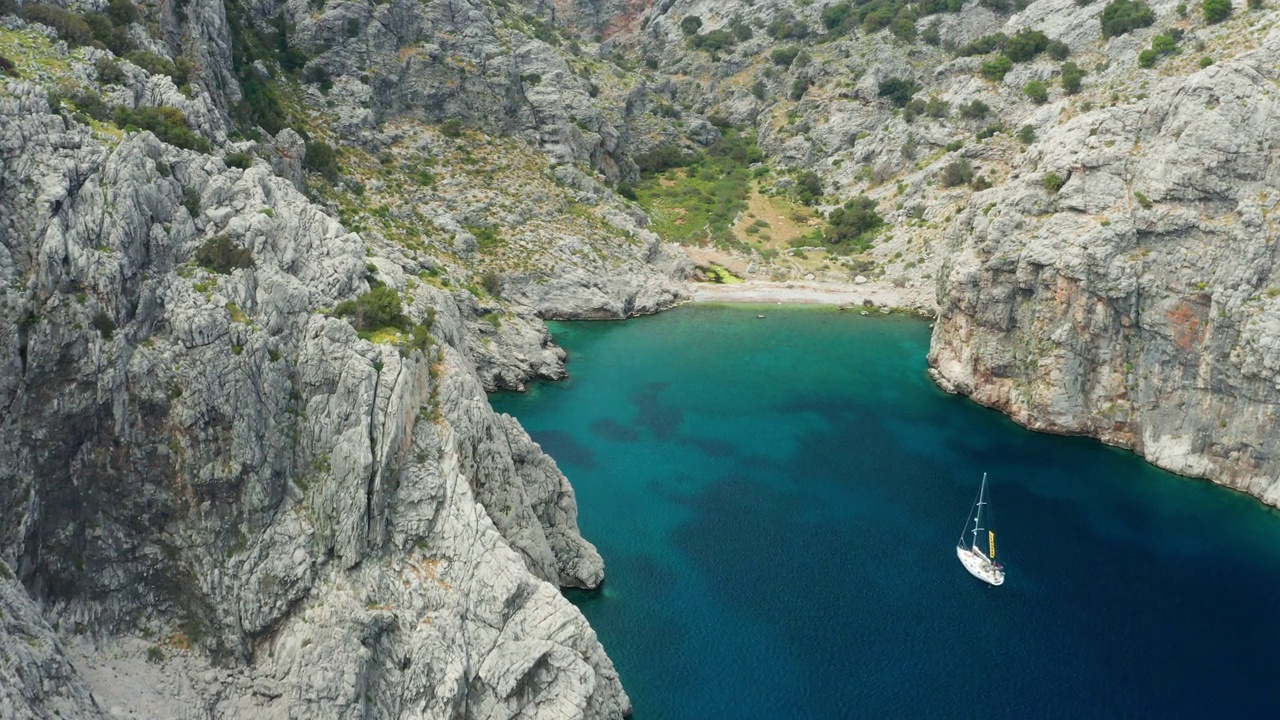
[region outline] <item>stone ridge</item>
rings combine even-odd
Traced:
[[[490,410],[486,387],[521,387],[530,378],[564,376],[562,354],[536,316],[618,317],[657,310],[679,300],[683,264],[653,237],[626,238],[616,229],[612,245],[598,220],[580,242],[591,253],[577,271],[572,253],[557,259],[567,279],[530,297],[528,305],[465,289],[468,253],[441,251],[439,260],[377,228],[367,235],[348,231],[334,208],[300,193],[304,141],[289,129],[254,146],[228,146],[223,159],[162,142],[150,132],[121,132],[95,119],[73,117],[51,91],[59,82],[94,84],[85,68],[108,56],[100,49],[59,47],[53,35],[7,16],[8,38],[21,38],[18,79],[6,79],[0,96],[0,204],[7,208],[0,245],[0,713],[6,717],[624,717],[631,705],[594,632],[557,586],[595,588],[603,581],[603,559],[578,532],[573,488],[550,459],[513,420]],[[239,91],[189,94],[123,64],[126,76],[174,95],[143,96],[160,106],[183,104],[186,124],[217,144],[231,127],[222,112],[240,99]],[[377,286],[391,288],[413,329],[364,336],[331,312]],[[230,44],[213,19],[193,41],[215,66]],[[186,6],[188,23],[218,17],[222,6],[194,0]],[[251,160],[231,160],[231,147],[246,147]]]
[[[1280,505],[1280,449],[1274,408],[1279,400],[1280,279],[1276,277],[1275,219],[1279,107],[1275,91],[1280,54],[1280,32],[1271,29],[1256,49],[1186,76],[1161,78],[1146,100],[1088,111],[1065,122],[1027,151],[1006,184],[978,194],[950,232],[948,258],[939,277],[939,314],[929,359],[939,381],[1036,429],[1093,436],[1137,452],[1161,467],[1240,489],[1272,505]],[[1060,190],[1045,189],[1049,175],[1065,180]]]

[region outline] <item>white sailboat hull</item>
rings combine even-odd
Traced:
[[[994,586],[1002,585],[1004,581],[1004,574],[1003,569],[993,563],[980,552],[961,545],[956,548],[957,555],[966,569],[975,577]]]

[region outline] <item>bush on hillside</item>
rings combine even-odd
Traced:
[[[394,290],[385,286],[379,286],[359,296],[355,299],[342,302],[334,310],[333,315],[347,319],[359,331],[370,332],[386,328],[405,328],[407,324],[399,294]]]
[[[984,78],[993,82],[1002,82],[1005,76],[1012,67],[1013,63],[1011,59],[1004,55],[999,55],[993,59],[984,63],[981,68],[981,73]]]
[[[1023,94],[1037,104],[1043,104],[1047,102],[1048,98],[1047,88],[1043,82],[1039,81],[1030,81],[1023,88]]]
[[[880,82],[878,86],[878,96],[887,99],[899,108],[904,107],[921,87],[909,79],[890,77]]]
[[[194,132],[189,128],[184,114],[179,110],[170,106],[152,107],[143,106],[135,109],[117,108],[113,114],[114,124],[123,129],[149,130],[162,141],[180,148],[205,152],[210,151],[210,143],[206,138]]]
[[[980,119],[985,118],[990,109],[988,105],[980,100],[974,100],[967,104],[959,107],[961,116],[968,119]]]
[[[58,7],[29,3],[25,3],[21,11],[21,17],[28,22],[40,23],[54,29],[60,37],[70,45],[75,46],[87,45],[94,41],[94,33],[83,17]]]
[[[339,176],[336,151],[326,143],[320,140],[305,141],[305,152],[303,162],[304,169],[318,173],[331,182],[336,182]]]
[[[954,187],[972,182],[974,176],[974,172],[972,167],[968,160],[964,158],[960,158],[950,163],[943,168],[940,177],[941,184],[945,187]]]
[[[1064,90],[1068,95],[1072,95],[1076,94],[1081,90],[1082,80],[1086,72],[1075,63],[1070,61],[1063,64],[1060,75],[1061,83]]]
[[[824,184],[820,176],[811,170],[806,170],[797,177],[795,186],[798,199],[803,203],[807,205],[814,205],[824,193]]]
[[[841,207],[832,210],[828,217],[831,241],[840,244],[846,243],[869,246],[868,236],[884,224],[882,217],[878,214],[876,202],[863,194],[848,201]]]
[[[229,274],[235,269],[245,269],[253,267],[254,263],[251,251],[246,248],[242,248],[234,244],[227,235],[218,235],[207,240],[197,249],[194,260],[196,264],[218,274]]]
[[[1211,24],[1219,23],[1227,19],[1232,13],[1232,6],[1230,0],[1203,0],[1202,8],[1206,21]]]
[[[1103,36],[1107,38],[1119,36],[1136,29],[1148,27],[1154,23],[1155,19],[1154,13],[1148,5],[1141,0],[1112,0],[1105,8],[1100,17]]]

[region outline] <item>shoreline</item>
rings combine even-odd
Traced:
[[[898,287],[881,283],[869,283],[858,285],[827,283],[816,281],[772,281],[746,280],[740,283],[724,284],[705,282],[693,282],[689,284],[692,303],[810,304],[849,307],[873,306],[910,310],[933,317],[937,312],[931,287]]]

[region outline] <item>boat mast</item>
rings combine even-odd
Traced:
[[[985,503],[985,491],[988,474],[984,473],[976,506],[976,513],[972,539],[970,549],[972,550],[976,549],[977,535],[981,527],[981,520],[982,508]]]

